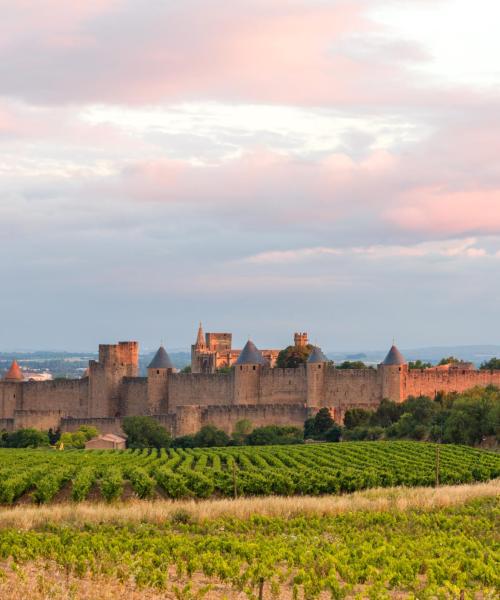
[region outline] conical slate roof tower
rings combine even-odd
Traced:
[[[319,347],[315,346],[309,357],[307,362],[310,363],[319,363],[328,362],[328,359]]]
[[[401,353],[395,345],[392,346],[383,362],[382,361],[382,365],[387,366],[395,366],[402,365],[406,363],[405,359]]]
[[[235,364],[238,365],[266,365],[267,363],[262,354],[251,340],[248,340],[239,357]]]
[[[160,346],[154,357],[151,362],[148,366],[148,369],[171,369],[175,368],[168,354],[163,346]]]

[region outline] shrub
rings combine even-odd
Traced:
[[[101,491],[106,501],[110,502],[121,497],[123,490],[123,478],[120,469],[116,467],[109,467],[105,472],[101,482]]]
[[[166,448],[170,447],[172,440],[170,435],[165,428],[160,425],[157,421],[150,417],[144,416],[124,417],[122,424],[123,429],[127,436],[127,444],[129,448]]]

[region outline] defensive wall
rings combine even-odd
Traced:
[[[138,344],[134,342],[121,342],[115,345],[99,346],[99,361],[90,361],[88,371],[82,379],[45,381],[0,380],[0,429],[12,430],[28,427],[41,429],[58,428],[69,431],[77,429],[82,424],[94,425],[103,433],[121,433],[121,418],[126,416],[152,415],[174,435],[194,433],[204,425],[211,424],[231,433],[237,420],[248,419],[255,426],[276,424],[302,427],[304,420],[323,407],[328,407],[336,421],[342,423],[346,410],[354,408],[375,409],[384,397],[399,403],[410,396],[426,395],[432,397],[441,392],[461,392],[477,386],[500,385],[500,371],[477,370],[467,365],[448,366],[412,371],[394,346],[385,361],[375,368],[355,369],[336,369],[317,348],[309,362],[294,369],[272,368],[255,347],[245,348],[229,373],[176,373],[164,348],[160,349],[148,369],[147,377],[138,377]]]

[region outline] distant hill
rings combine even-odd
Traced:
[[[418,359],[435,364],[439,362],[443,357],[454,356],[468,362],[471,362],[478,366],[484,361],[488,360],[493,357],[500,357],[500,345],[464,345],[460,346],[443,346],[412,348],[399,348],[408,361],[413,361]],[[378,364],[386,357],[387,350],[364,351],[362,350],[357,353],[349,352],[328,352],[327,356],[336,362],[340,362],[346,360],[362,360],[370,364]]]

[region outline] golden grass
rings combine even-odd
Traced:
[[[20,506],[0,509],[0,528],[34,529],[48,522],[70,525],[112,523],[116,524],[136,522],[161,523],[170,519],[181,511],[187,514],[193,522],[216,519],[227,516],[240,519],[246,519],[253,515],[283,518],[305,515],[329,516],[354,511],[401,511],[413,509],[428,510],[456,505],[475,499],[500,495],[500,478],[486,483],[465,485],[445,486],[437,488],[420,487],[416,488],[379,488],[341,496],[303,497],[298,496],[286,497],[277,496],[231,499],[192,500],[174,501],[164,500],[150,501],[138,500],[114,504],[95,503],[63,504],[44,506]]]

